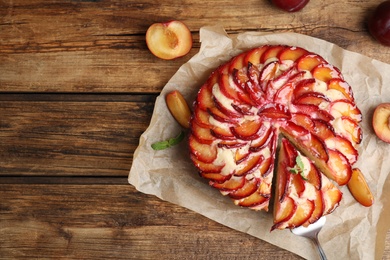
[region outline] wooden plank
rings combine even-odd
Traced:
[[[290,253],[263,241],[228,228],[186,209],[160,200],[153,196],[142,194],[129,185],[6,185],[2,184],[0,190],[0,259],[27,258],[51,259],[60,257],[76,259],[86,258],[91,259],[277,259],[302,259]]]
[[[21,96],[12,101],[12,95],[7,95],[0,102],[0,140],[0,175],[7,176],[127,176],[131,165],[133,153],[138,145],[140,135],[147,129],[154,106],[155,96],[110,96],[80,95],[76,97],[69,95],[28,95],[30,101],[22,100],[28,96]]]
[[[149,0],[140,2],[130,1],[80,1],[48,3],[40,0],[32,1],[23,0],[16,3],[1,3],[0,14],[0,29],[2,36],[0,40],[0,91],[37,92],[108,92],[131,93],[158,93],[178,68],[198,51],[199,28],[206,25],[222,24],[230,34],[246,31],[281,32],[297,32],[327,40],[347,49],[390,63],[390,49],[375,42],[367,31],[365,19],[378,3],[376,0],[351,2],[331,0],[327,1],[311,1],[302,12],[294,13],[287,13],[275,8],[267,1],[250,0],[244,3],[223,0],[217,1],[200,0],[195,4],[183,4],[173,0],[160,2]],[[147,49],[144,36],[149,24],[173,19],[183,20],[193,32],[195,45],[189,55],[174,61],[164,61],[154,57]]]

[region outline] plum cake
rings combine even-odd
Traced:
[[[216,69],[201,87],[195,100],[190,125],[189,147],[191,159],[202,177],[208,179],[210,185],[232,199],[236,205],[257,210],[269,210],[271,194],[274,198],[274,229],[291,228],[312,223],[322,216],[330,213],[337,207],[342,195],[336,185],[346,185],[351,177],[352,167],[359,157],[357,148],[362,138],[362,130],[359,124],[362,119],[361,113],[355,103],[351,87],[344,79],[339,69],[329,63],[319,55],[298,47],[278,45],[264,45],[242,53]]]

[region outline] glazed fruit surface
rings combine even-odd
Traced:
[[[191,132],[189,140],[192,161],[199,171],[201,176],[211,181],[210,185],[220,190],[223,194],[231,197],[235,204],[257,210],[268,210],[279,135],[284,136],[326,176],[340,185],[347,185],[352,173],[352,166],[358,159],[357,145],[361,142],[362,131],[359,125],[361,114],[355,103],[351,87],[343,78],[341,72],[318,55],[298,47],[275,45],[266,45],[245,52],[235,57],[215,70],[200,89],[195,103],[190,124]]]

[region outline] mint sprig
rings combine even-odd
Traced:
[[[152,144],[151,146],[153,150],[163,150],[171,147],[178,144],[184,139],[185,135],[184,131],[181,131],[178,136],[171,138],[167,140],[157,142]]]
[[[305,176],[303,175],[305,168],[304,163],[303,163],[301,155],[298,155],[296,158],[296,163],[294,167],[289,169],[289,171],[293,174],[300,174],[303,179],[306,180],[307,180]]]

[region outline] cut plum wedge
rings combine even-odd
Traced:
[[[213,172],[208,173],[204,172],[200,172],[200,175],[204,178],[214,182],[221,183],[222,183],[230,179],[232,176],[231,174],[227,175],[223,175],[220,173],[211,173]]]
[[[342,192],[331,182],[326,178],[322,175],[323,179],[322,178],[323,185],[321,191],[323,196],[324,210],[324,214],[329,214],[335,210],[339,204],[342,198]]]
[[[231,178],[226,181],[221,183],[217,182],[211,183],[211,187],[212,186],[222,191],[231,192],[231,191],[235,191],[241,188],[245,185],[245,178],[232,176]]]
[[[206,84],[199,90],[198,95],[196,101],[198,107],[203,110],[207,110],[207,108],[214,107],[215,105],[213,100],[212,91],[212,87],[210,87],[210,86]]]
[[[304,55],[308,54],[308,51],[302,48],[298,47],[288,47],[279,53],[278,57],[280,61],[288,60],[295,61]]]
[[[287,46],[279,45],[274,45],[276,46],[271,46],[265,51],[261,57],[260,62],[260,63],[264,64],[268,61],[274,59],[278,59],[279,53],[281,53],[286,47]]]
[[[200,143],[206,144],[210,144],[216,139],[211,133],[210,128],[206,127],[208,128],[201,127],[196,121],[197,120],[193,120],[191,125],[192,127],[192,133]]]
[[[245,198],[255,193],[258,188],[259,184],[259,180],[254,178],[250,180],[245,180],[245,184],[240,188],[236,190],[229,193],[229,197],[230,197],[237,200]]]
[[[340,136],[334,136],[326,139],[325,142],[328,148],[331,149],[336,150],[343,154],[347,159],[350,164],[353,164],[357,161],[358,157],[358,152],[353,146],[350,141]]]
[[[262,124],[260,120],[248,120],[246,121],[245,121],[239,125],[231,128],[231,132],[239,139],[244,140],[253,140],[259,137],[258,133],[261,128]]]
[[[356,105],[351,102],[347,100],[338,100],[336,101],[331,103],[330,106],[330,114],[335,118],[344,117],[348,117],[355,121],[360,122],[362,121],[362,115],[360,111]]]
[[[262,56],[265,51],[268,50],[269,46],[267,45],[256,48],[255,48],[247,53],[245,57],[244,62],[246,64],[250,63],[256,66],[259,64]]]
[[[325,106],[327,106],[328,105],[330,101],[324,94],[316,92],[309,92],[301,95],[297,98],[294,101],[295,104],[306,105],[313,105],[318,107],[321,104]]]
[[[283,120],[291,118],[291,114],[289,110],[284,106],[280,104],[269,103],[263,107],[258,111],[258,115],[267,119],[270,119]]]
[[[242,163],[243,167],[236,170],[234,173],[235,176],[241,176],[246,175],[252,173],[257,170],[260,166],[263,160],[264,160],[264,156],[261,154],[252,154]]]
[[[321,64],[319,65],[313,69],[312,73],[314,78],[315,78],[318,80],[328,83],[330,80],[335,79],[342,79],[342,75],[340,71],[335,67],[329,64]]]
[[[244,207],[252,207],[256,209],[257,210],[262,210],[260,209],[268,210],[268,206],[270,198],[269,196],[270,192],[270,190],[267,185],[263,185],[263,183],[260,183],[258,189],[253,193],[249,196],[243,199],[237,200],[234,201],[235,204]]]
[[[196,139],[192,134],[189,138],[189,144],[191,152],[195,155],[197,159],[203,162],[208,163],[212,163],[217,157],[217,146],[215,145],[211,145],[203,144]]]
[[[237,95],[237,91],[239,91],[239,89],[235,88],[236,87],[232,84],[230,84],[229,77],[229,75],[228,74],[225,74],[221,75],[219,84],[221,92],[228,98],[234,100],[232,101],[240,102],[239,96]]]
[[[217,165],[212,163],[206,163],[199,160],[198,160],[196,156],[192,154],[190,154],[190,157],[193,162],[195,166],[200,172],[205,173],[220,173],[225,166],[225,164],[221,165]]]
[[[362,140],[362,129],[357,122],[348,117],[342,117],[336,120],[341,123],[342,127],[336,129],[336,132],[351,142],[356,144],[360,144]]]
[[[320,56],[316,54],[312,54],[308,53],[310,54],[304,55],[297,60],[297,67],[299,70],[306,71],[311,71],[316,67],[321,64],[326,63],[326,61]]]
[[[344,98],[344,99],[348,100],[352,102],[354,101],[354,99],[351,87],[350,86],[347,82],[339,78],[337,78],[329,81],[328,86],[328,90],[336,90],[340,92]]]

